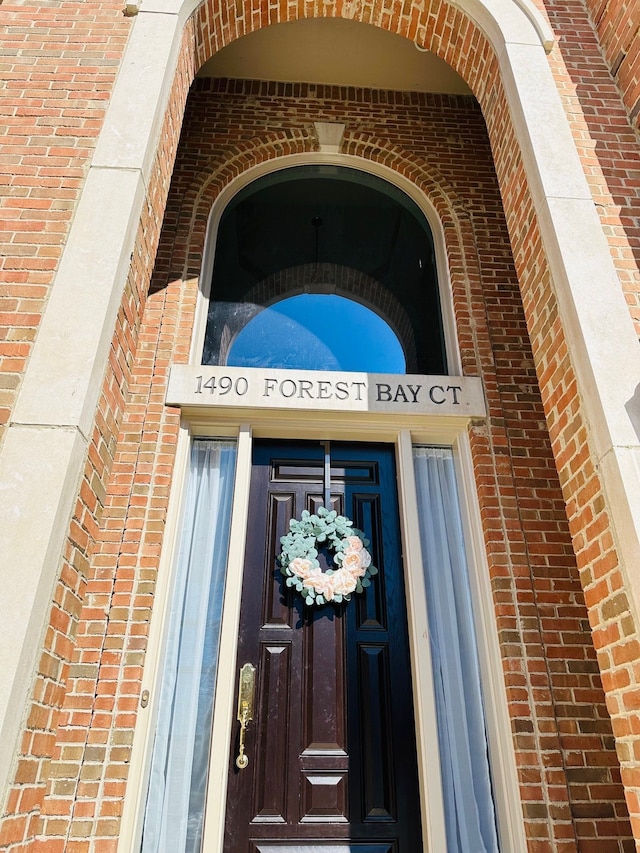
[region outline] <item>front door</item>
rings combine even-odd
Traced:
[[[255,442],[246,559],[243,584],[237,668],[248,662],[256,666],[255,708],[246,733],[247,767],[238,770],[239,723],[231,747],[224,853],[416,853],[422,846],[415,734],[406,611],[400,543],[394,453],[391,445],[357,445],[330,443],[330,507],[349,517],[371,542],[369,549],[379,572],[362,595],[353,595],[350,603],[308,608],[297,594],[285,587],[276,560],[281,536],[288,532],[289,520],[322,507],[325,484],[325,447],[319,443]]]

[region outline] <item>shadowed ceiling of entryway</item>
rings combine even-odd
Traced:
[[[315,83],[403,91],[424,91],[454,94],[472,94],[465,82],[450,66],[430,52],[418,49],[412,41],[374,26],[337,18],[308,19],[265,27],[233,42],[210,59],[200,70],[199,76]]]

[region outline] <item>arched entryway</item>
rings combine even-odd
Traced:
[[[167,307],[179,296],[183,316],[189,316],[213,269],[213,257],[206,261],[206,246],[215,244],[219,219],[226,202],[253,178],[277,168],[313,161],[338,166],[360,166],[379,172],[423,204],[437,238],[435,248],[449,274],[446,293],[459,327],[454,350],[465,374],[482,375],[495,418],[486,432],[482,426],[472,430],[474,451],[468,462],[491,474],[483,483],[483,506],[491,549],[490,568],[495,584],[502,588],[501,607],[518,613],[521,582],[514,577],[533,573],[531,591],[547,581],[548,572],[565,575],[570,548],[567,530],[560,520],[561,495],[556,485],[549,496],[554,509],[553,557],[535,545],[535,520],[520,516],[519,501],[525,497],[538,462],[525,463],[529,476],[499,452],[534,411],[540,421],[543,408],[529,395],[534,372],[514,269],[508,258],[508,241],[481,115],[472,101],[430,96],[415,97],[422,113],[413,138],[401,146],[381,134],[382,123],[389,121],[390,110],[406,123],[413,108],[411,100],[392,105],[367,103],[368,112],[378,123],[366,137],[359,129],[343,131],[343,149],[352,154],[313,151],[319,144],[312,118],[318,99],[287,96],[287,88],[252,82],[212,84],[203,80],[195,87],[183,131],[185,155],[176,169],[166,233],[168,243],[162,249],[156,269],[157,290],[152,296]],[[534,664],[525,676],[532,701],[511,704],[519,723],[537,738],[540,717],[553,720],[553,677],[538,685],[533,702]],[[250,140],[229,162],[217,139],[225,139],[224,111],[249,130],[260,126],[263,136],[249,132]],[[533,660],[543,641],[543,632],[528,633],[522,644],[510,648],[518,659]],[[546,770],[536,765],[529,770],[537,778],[560,771],[564,761],[562,749],[546,753]],[[474,141],[473,172],[456,147],[461,120],[466,124],[465,139]],[[578,621],[585,616],[576,603],[579,587],[575,572],[570,579],[565,601]],[[552,478],[553,462],[543,435],[535,435],[541,445],[544,471]],[[553,800],[569,805],[573,792],[568,780],[566,787],[554,787]],[[539,822],[549,831],[563,834],[562,826],[555,827],[549,811]],[[286,133],[269,124],[270,110],[280,124],[284,114],[290,126]],[[445,173],[434,164],[442,152],[444,164],[455,162],[455,173]],[[202,346],[195,335],[191,358],[198,365]],[[508,470],[515,501],[504,492],[504,471]],[[489,243],[478,242],[477,226],[482,221],[484,236],[491,235]],[[522,558],[518,539],[528,540],[529,558]],[[247,160],[254,167],[235,177],[234,170]],[[410,149],[416,142],[429,152],[429,160]],[[229,730],[215,733],[216,743],[229,738]],[[262,109],[257,118],[251,104],[258,98]],[[515,377],[512,368],[515,360],[525,368]],[[521,684],[521,669],[507,681]],[[275,143],[287,156],[273,157]],[[582,653],[588,656],[588,638],[583,638]],[[501,783],[511,791],[515,790],[505,775]],[[501,579],[504,564],[508,566],[507,577]],[[522,830],[519,813],[514,822]]]
[[[449,183],[429,161],[428,156],[422,160],[413,152],[407,152],[386,138],[380,131],[372,133],[346,123],[336,151],[329,151],[330,144],[323,130],[308,122],[305,127],[294,126],[253,135],[249,134],[238,144],[234,144],[221,160],[211,151],[209,162],[204,155],[197,166],[202,177],[194,178],[192,173],[180,203],[190,210],[190,217],[175,220],[178,238],[169,274],[180,271],[189,288],[197,284],[211,202],[225,187],[232,187],[239,169],[242,173],[248,166],[286,156],[300,156],[319,148],[321,155],[342,157],[359,156],[388,165],[426,189],[445,230],[450,263],[454,296],[463,317],[476,282],[482,279],[473,224]],[[267,95],[267,89],[257,84],[214,84],[202,79],[196,85],[197,97],[216,96],[238,98],[245,92],[259,98]],[[479,356],[478,318],[474,318],[462,356],[465,368],[483,373],[482,360]],[[506,153],[516,144],[501,133],[498,148]],[[276,96],[287,97],[286,85],[275,91]],[[544,784],[540,790],[543,800],[547,799],[549,790]],[[564,762],[560,750],[554,760],[559,767]],[[525,207],[520,206],[517,215],[528,217]],[[552,807],[550,799],[544,808],[550,814]],[[571,799],[569,789],[561,796]],[[291,96],[301,97],[292,90]]]
[[[481,3],[469,11],[440,4],[405,13],[348,4],[336,7],[337,14],[393,30],[432,49],[461,71],[482,104],[491,140],[553,446],[574,531],[583,513],[606,514],[608,505],[616,507],[613,536],[600,540],[597,526],[575,536],[593,626],[606,622],[607,631],[595,632],[599,650],[609,651],[619,638],[635,635],[635,582],[631,572],[637,553],[634,462],[637,450],[632,397],[638,378],[624,359],[633,335],[588,190],[584,182],[539,38],[547,32],[537,13],[523,3],[508,20],[491,14]],[[124,320],[136,330],[143,300],[137,284],[151,274],[151,263],[188,88],[197,66],[223,45],[260,26],[276,22],[277,12],[246,5],[222,11],[210,4],[194,10],[182,7],[141,10],[130,41],[131,77],[124,68],[112,101],[110,117],[97,149],[64,262],[23,387],[15,423],[77,429],[80,443],[89,432],[99,389],[94,377],[102,375],[118,300],[126,278],[133,247],[137,265],[131,274],[132,308],[123,309]],[[167,291],[189,299],[183,304],[194,306],[196,282],[210,203],[208,199],[253,163],[332,145],[310,126],[255,134],[253,138],[228,139],[207,181],[193,184],[187,244],[195,234],[193,258],[186,255]],[[386,136],[358,126],[347,131],[337,154],[382,162],[394,156],[393,167],[417,184],[426,180],[425,154],[386,144]],[[450,263],[457,245],[474,246],[472,222],[455,206],[446,190],[431,193],[433,206],[441,208]],[[48,602],[35,595],[25,598],[30,613],[8,614],[16,623],[6,655],[18,669],[36,654],[22,627],[40,621]],[[476,313],[468,327],[466,371],[485,368],[497,350],[481,352],[483,319]],[[472,298],[479,286],[479,265],[466,250],[452,273],[454,292]],[[106,285],[80,294],[68,266],[76,257],[90,256],[97,245],[101,248],[87,274]],[[535,792],[543,804],[541,821],[549,830],[551,810],[569,796],[550,786],[546,776]],[[616,690],[609,681],[610,705],[624,731],[633,703],[624,699],[635,683]],[[71,350],[58,334],[72,305],[84,334]],[[67,365],[45,406],[42,401],[52,351]],[[485,444],[495,472],[503,462],[495,432],[487,436],[477,429],[472,442]],[[180,316],[182,338],[177,337],[170,350],[178,361],[187,359],[184,339],[191,331],[189,308]],[[554,715],[546,700],[536,707],[531,731],[537,736]],[[78,478],[80,453],[73,453],[57,486]],[[581,285],[593,275],[603,286],[596,300]],[[305,8],[281,8],[280,20],[304,16]],[[148,305],[152,313],[156,300],[166,268],[161,269]],[[43,573],[55,571],[48,550],[42,550]],[[616,329],[615,341],[605,334],[601,320],[604,315]],[[514,521],[502,514],[499,539]],[[487,508],[486,530],[493,549],[491,513]],[[554,157],[546,157],[548,136],[554,139]],[[144,197],[147,201],[141,229],[136,232]],[[142,56],[146,76],[141,83],[137,63]],[[563,763],[555,751],[550,773]],[[52,487],[51,512],[59,512]],[[526,675],[516,672],[514,690]],[[160,376],[166,352],[158,360]],[[49,458],[59,459],[52,445]],[[184,242],[173,253],[179,258]]]
[[[454,458],[468,452],[465,425],[482,411],[480,382],[447,374],[439,281],[445,280],[444,300],[451,302],[446,269],[438,277],[435,255],[443,256],[442,235],[434,236],[422,209],[396,186],[366,171],[326,163],[278,170],[236,189],[208,237],[215,250],[211,283],[202,282],[204,345],[196,332],[185,388],[195,382],[195,411],[180,391],[180,367],[175,366],[168,400],[179,403],[194,435],[203,430],[215,435],[223,420],[240,440],[244,427],[233,426],[237,405],[244,406],[251,456],[238,445],[238,468],[251,470],[251,491],[234,499],[232,538],[247,548],[239,566],[230,556],[221,631],[203,644],[219,660],[220,674],[205,680],[217,689],[204,702],[209,714],[198,730],[211,731],[211,759],[207,738],[194,757],[194,796],[188,796],[182,757],[173,769],[176,737],[168,720],[180,719],[180,742],[201,712],[184,710],[183,695],[194,696],[181,672],[161,661],[161,683],[149,685],[159,729],[150,728],[151,780],[142,834],[144,851],[183,846],[183,829],[188,849],[215,849],[225,823],[225,850],[293,843],[306,849],[331,841],[337,849],[447,849],[465,851],[470,845],[495,853],[500,833],[505,850],[521,844],[518,804],[505,780],[514,774],[513,757],[497,748],[506,708],[499,679],[482,693],[479,645],[486,675],[495,665],[486,649],[497,641],[494,628],[477,643],[474,629],[487,579],[479,565],[468,577],[461,510],[456,495]],[[362,373],[328,372],[318,363],[281,371],[268,363],[273,344],[259,336],[254,351],[268,366],[228,367],[229,345],[251,309],[301,289],[320,298],[336,283],[403,330],[404,356],[433,375],[377,375],[367,362]],[[353,608],[306,610],[274,571],[279,539],[305,508],[319,512],[322,505],[356,518],[380,567],[378,586],[368,583]],[[244,660],[256,668],[248,741],[238,748],[233,715],[228,714],[235,670]],[[185,612],[191,581],[185,581],[184,605],[170,605],[171,621],[158,609],[153,622],[172,650],[174,614]],[[203,539],[194,531],[202,510],[195,503],[185,522],[188,544]],[[195,441],[194,453],[219,459],[224,449],[215,442]],[[181,645],[197,670],[199,650],[187,626]],[[183,538],[176,575],[192,571]],[[223,597],[224,573],[216,570],[216,613]],[[248,757],[249,773],[240,772],[234,761],[236,749]],[[194,815],[182,817],[176,808],[180,790]],[[226,784],[224,749],[231,733],[231,770]],[[188,608],[198,607],[211,596],[205,587]],[[421,446],[427,435],[451,448]],[[211,528],[220,532],[230,521],[216,516]],[[483,707],[491,708],[492,721],[485,723]],[[183,688],[167,695],[165,683]],[[338,312],[327,323],[340,326]],[[489,771],[489,750],[497,765]],[[182,196],[176,174],[175,198]],[[206,477],[196,466],[191,477]]]

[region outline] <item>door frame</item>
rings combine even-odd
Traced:
[[[450,446],[454,456],[474,612],[498,825],[502,853],[518,853],[526,848],[519,787],[481,518],[473,470],[468,418],[418,415],[401,419],[383,413],[297,412],[257,409],[244,410],[203,408],[183,410],[155,599],[142,686],[146,701],[139,709],[117,853],[134,853],[139,849],[149,767],[158,707],[159,682],[171,589],[171,578],[178,551],[182,504],[189,463],[189,450],[193,437],[236,439],[237,453],[226,582],[213,719],[212,743],[225,745],[213,751],[209,771],[203,843],[203,853],[222,853],[226,799],[228,752],[235,715],[233,700],[237,675],[236,654],[254,438],[329,440],[391,443],[395,448],[401,538],[405,577],[424,851],[438,853],[446,850],[446,844],[428,630],[412,451],[414,445]]]
[[[446,850],[446,843],[431,667],[427,605],[423,576],[412,450],[414,444],[450,446],[454,453],[473,600],[493,775],[496,792],[496,807],[503,852],[526,849],[510,723],[485,550],[473,470],[467,418],[417,417],[414,425],[391,423],[388,416],[367,413],[366,418],[346,419],[333,413],[302,413],[292,422],[289,413],[254,410],[244,423],[228,423],[224,429],[219,408],[216,426],[203,414],[192,412],[184,427],[191,435],[218,437],[236,435],[238,446],[227,581],[223,613],[212,742],[229,745],[235,714],[233,698],[237,673],[236,649],[242,583],[253,438],[291,438],[389,442],[395,447],[401,537],[405,577],[418,756],[424,849],[436,853]],[[205,816],[204,849],[207,853],[222,851],[227,774],[227,749],[220,749],[212,758]],[[229,413],[235,421],[238,412]]]
[[[412,677],[424,846],[429,851],[446,851],[444,813],[440,780],[439,752],[435,719],[435,700],[431,678],[431,658],[419,536],[411,535],[418,527],[412,455],[412,438],[406,429],[393,435],[376,436],[377,441],[395,444],[400,524],[408,617]],[[264,429],[247,423],[239,425],[235,488],[233,500],[230,545],[220,641],[212,734],[212,743],[230,744],[235,716],[233,702],[237,676],[237,643],[247,528],[253,437],[292,439],[293,435],[264,435]],[[209,853],[222,851],[228,772],[228,749],[221,748],[212,753],[206,805],[203,850]],[[324,438],[343,441],[344,437],[299,424],[294,437],[309,440]],[[350,440],[373,441],[374,437],[368,433],[365,438],[351,435]]]
[[[224,850],[241,850],[284,845],[304,849],[326,843],[341,849],[379,847],[412,852],[423,848],[416,743],[407,736],[407,725],[416,732],[406,601],[394,444],[331,441],[329,450],[318,441],[256,438],[252,442],[248,524],[241,597],[238,601],[241,639],[236,650],[234,635],[229,637],[229,660],[237,650],[235,669],[228,661],[228,686],[232,686],[231,751],[211,768],[212,779],[219,780],[218,769],[226,771],[226,781]],[[298,518],[302,508],[317,512],[318,503],[348,515],[373,541],[367,546],[382,578],[373,599],[339,607],[345,617],[334,621],[331,604],[303,627],[297,622],[303,615],[297,606],[286,616],[279,571],[274,583],[274,563],[264,565],[265,536],[269,554],[278,553],[280,535],[288,530],[287,516]],[[248,767],[238,774],[235,761],[238,751],[237,692],[239,668],[248,661],[257,667],[254,712],[247,745]],[[328,776],[341,780],[340,788],[347,801],[325,812],[318,800],[319,816],[301,807],[315,798],[303,780]],[[317,643],[330,642],[332,665],[321,673],[321,704],[317,706],[308,691],[305,662]],[[263,717],[268,708],[262,689],[287,713],[297,718],[296,708],[333,709],[329,718],[308,710],[289,731]],[[376,743],[357,737],[361,716],[378,695],[387,696],[364,728],[375,727],[378,712],[392,728]],[[268,738],[284,738],[277,751],[284,763],[279,774],[268,781],[269,746],[260,747],[260,738],[269,731]],[[331,684],[335,652],[347,655],[340,670],[345,678],[336,695]],[[376,764],[387,780],[372,789],[369,774]],[[367,674],[369,679],[379,680],[382,693],[372,692],[359,679]],[[324,495],[328,451],[330,458],[331,502]],[[409,705],[395,700],[410,693]],[[274,686],[284,677],[283,694]],[[290,781],[280,788],[283,771]],[[274,784],[280,795],[274,801],[272,792]]]

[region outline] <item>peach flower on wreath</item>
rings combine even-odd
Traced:
[[[304,580],[312,573],[314,568],[311,560],[302,557],[298,557],[289,562],[289,569],[297,576]]]
[[[305,587],[312,589],[318,594],[322,595],[327,602],[333,599],[335,592],[333,581],[334,575],[329,575],[319,570],[310,573],[308,577],[304,579],[304,583]]]
[[[365,547],[360,537],[356,536],[351,536],[346,538],[347,546],[344,550],[343,553],[348,556],[356,554],[360,557],[362,566],[366,569],[371,565],[371,557],[369,552]]]
[[[357,581],[352,572],[347,569],[343,568],[336,571],[331,577],[334,595],[349,595],[356,590],[357,585]]]
[[[347,571],[352,575],[356,577],[361,577],[365,575],[366,571],[366,566],[364,565],[363,556],[361,551],[353,551],[353,552],[345,554],[342,561],[342,569]]]

